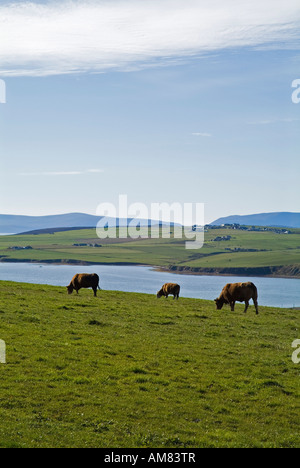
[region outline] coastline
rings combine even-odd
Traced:
[[[0,263],[26,263],[52,265],[66,265],[90,266],[94,265],[129,266],[136,266],[152,268],[154,271],[182,275],[205,276],[233,276],[256,277],[277,278],[296,279],[300,279],[300,266],[296,265],[286,266],[252,267],[238,267],[206,268],[196,267],[176,266],[172,265],[167,267],[130,262],[92,262],[80,260],[63,260],[59,259],[49,260],[41,260],[19,259],[0,257]]]
[[[197,268],[174,266],[168,267],[155,267],[155,271],[166,272],[181,275],[206,276],[235,276],[254,277],[277,278],[296,279],[300,279],[300,267],[289,266],[257,267],[240,267],[236,268],[232,267],[214,268],[207,268],[195,267]]]

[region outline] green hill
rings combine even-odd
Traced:
[[[7,236],[0,237],[0,261],[24,261],[93,264],[140,264],[157,266],[172,271],[197,274],[234,274],[252,276],[281,276],[300,277],[300,229],[285,230],[265,228],[258,230],[236,229],[230,227],[217,229],[209,228],[205,234],[205,244],[200,250],[185,250],[185,239],[175,239],[172,233],[170,239],[161,238],[157,239],[108,239],[102,240],[97,237],[95,229],[63,232],[57,232],[53,234]],[[147,234],[147,228],[143,229],[142,234]]]
[[[252,306],[245,316],[240,305],[233,314],[228,308],[217,312],[212,302],[188,299],[158,301],[154,296],[104,291],[95,299],[91,291],[82,290],[79,296],[68,296],[62,288],[0,282],[0,338],[7,343],[7,364],[0,364],[0,447],[139,447],[162,448],[229,447],[299,447],[299,366],[292,362],[292,342],[299,337],[299,311],[262,308],[258,317]]]

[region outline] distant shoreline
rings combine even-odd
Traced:
[[[293,266],[251,267],[230,267],[208,268],[196,267],[198,268],[176,266],[166,267],[155,267],[157,271],[188,275],[203,276],[233,276],[256,277],[283,278],[296,279],[300,279],[300,267],[291,265]]]
[[[179,275],[202,276],[208,276],[231,277],[253,277],[270,278],[293,279],[300,279],[300,275],[291,275],[267,274],[251,274],[244,272],[238,273],[234,272],[230,272],[222,273],[217,271],[213,272],[209,272],[203,271],[204,272],[181,271],[177,271],[160,267],[154,267],[155,271],[162,272],[170,273]]]
[[[22,263],[63,266],[91,266],[95,265],[120,266],[136,266],[152,268],[154,270],[158,272],[182,275],[205,276],[228,276],[261,277],[275,278],[300,279],[300,268],[297,266],[249,267],[229,268],[203,268],[197,267],[197,268],[177,266],[166,267],[130,262],[112,262],[108,263],[100,262],[92,262],[77,260],[62,260],[58,259],[52,260],[40,260],[1,258],[0,256],[0,263]]]

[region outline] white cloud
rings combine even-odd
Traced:
[[[28,2],[8,3],[0,5],[0,76],[42,76],[80,72],[102,72],[109,69],[127,70],[132,68],[147,66],[158,61],[175,60],[182,57],[192,56],[227,48],[247,46],[254,47],[283,47],[298,49],[300,33],[300,7],[299,0],[251,0],[212,0],[208,2],[204,0],[82,0],[75,1],[63,0],[39,4]]]

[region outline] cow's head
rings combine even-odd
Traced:
[[[67,286],[66,287],[69,295],[73,293],[74,288],[72,284],[71,284]]]
[[[215,299],[215,301],[217,310],[221,310],[224,304],[224,300],[222,298],[219,298]]]
[[[157,298],[159,299],[164,295],[163,290],[162,288],[157,294]]]

